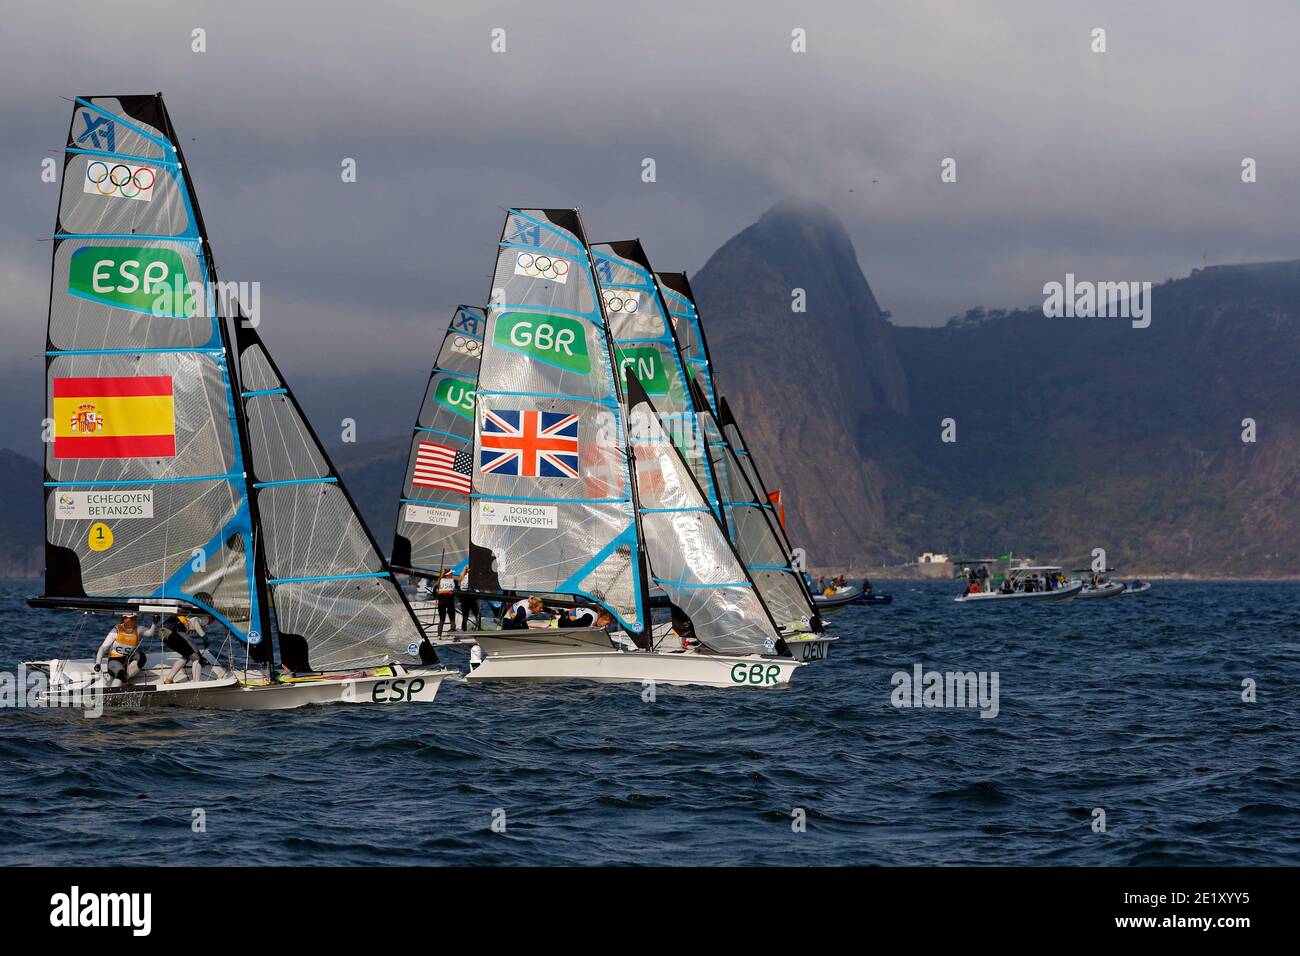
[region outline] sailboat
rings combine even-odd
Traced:
[[[95,612],[198,616],[219,622],[229,635],[224,657],[190,680],[166,682],[176,655],[141,644],[140,671],[124,684],[107,676],[91,658],[24,662],[45,673],[49,703],[101,700],[109,705],[284,709],[310,703],[431,701],[450,670],[412,663],[424,636],[345,488],[252,323],[235,314],[235,343],[218,308],[212,253],[187,166],[161,94],[149,96],[84,96],[74,101],[53,250],[53,275],[47,339],[47,406],[52,436],[45,455],[46,591],[29,605]]]
[[[484,309],[460,304],[453,313],[434,362],[413,431],[390,560],[396,570],[422,581],[438,581],[444,568],[458,578],[467,567],[469,550],[469,520],[475,400],[486,315]],[[437,601],[428,596],[411,603],[423,626],[432,631],[437,625]],[[456,643],[473,639],[457,635],[453,630],[445,642]],[[438,644],[445,643],[441,633],[432,639]]]
[[[834,636],[827,634],[819,612],[794,561],[793,552],[773,504],[750,455],[725,399],[718,396],[713,384],[712,367],[703,328],[688,279],[684,273],[658,273],[657,280],[662,302],[672,319],[683,364],[690,371],[689,382],[695,416],[721,490],[721,519],[728,536],[771,612],[792,655],[803,661],[826,659]]]
[[[736,557],[706,496],[635,373],[635,360],[621,375],[606,299],[577,210],[510,209],[501,236],[478,381],[472,491],[469,571],[472,590],[584,601],[605,608],[634,641],[636,650],[615,644],[604,630],[583,628],[508,630],[480,635],[482,662],[465,677],[468,681],[572,679],[761,687],[785,686],[797,668],[743,565]],[[650,588],[653,583],[690,622],[700,651],[686,651],[655,634],[650,617]],[[616,264],[607,259],[610,286],[622,286],[629,275],[649,271],[638,263]]]

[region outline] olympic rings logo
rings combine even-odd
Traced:
[[[607,311],[614,313],[622,313],[631,314],[636,312],[639,307],[639,292],[624,290],[604,290],[604,298]]]
[[[453,350],[469,356],[474,356],[478,354],[481,346],[478,340],[464,336],[457,335],[452,338],[452,346]]]
[[[148,201],[152,199],[152,190],[156,182],[156,171],[147,166],[131,166],[121,163],[112,164],[96,159],[87,164],[84,192],[101,195]]]
[[[523,275],[533,278],[542,278],[567,284],[567,277],[570,270],[570,264],[565,260],[542,254],[521,253],[517,256],[515,274]]]

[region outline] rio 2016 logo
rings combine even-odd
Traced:
[[[765,665],[758,663],[749,664],[737,663],[732,666],[730,674],[733,683],[763,686],[778,683],[780,672],[780,666],[775,664]]]

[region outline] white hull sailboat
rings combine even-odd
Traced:
[[[795,659],[765,657],[758,655],[721,655],[712,653],[628,650],[614,645],[604,631],[584,629],[546,629],[501,632],[479,639],[484,659],[464,677],[469,684],[495,681],[542,682],[578,680],[602,683],[644,683],[724,687],[776,688],[788,686],[796,669],[804,665]]]
[[[94,669],[94,660],[57,660],[24,662],[27,667],[45,672],[49,689],[40,696],[47,705],[88,707],[98,700],[106,707],[154,708],[163,707],[235,710],[285,710],[315,704],[344,703],[401,703],[432,702],[445,678],[458,676],[456,671],[429,667],[394,665],[363,671],[327,673],[270,681],[264,673],[215,667],[198,681],[181,676],[169,685],[165,679],[179,659],[176,655],[165,655],[159,663],[140,671],[127,686],[112,686],[104,673]]]
[[[45,594],[28,600],[31,606],[117,614],[122,621],[101,638],[104,671],[91,659],[41,661],[52,701],[91,697],[114,706],[180,706],[282,710],[313,703],[385,703],[430,701],[451,671],[442,669],[332,463],[252,323],[214,293],[218,281],[191,176],[161,95],[78,97],[74,102],[54,237],[45,399],[54,434],[45,451]],[[214,620],[229,636],[223,658],[201,656],[192,639],[206,634],[191,618]],[[161,644],[190,658],[170,684],[176,655],[141,642],[156,633]],[[136,618],[155,614],[155,626],[139,631]]]
[[[588,247],[577,210],[509,209],[500,241],[476,387],[469,501],[468,589],[476,594],[527,596],[600,606],[633,641],[636,650],[615,644],[604,630],[546,628],[482,633],[468,680],[643,682],[758,688],[786,685],[797,668],[762,592],[721,524],[715,477],[695,435],[689,392],[664,306],[639,243]],[[657,648],[651,625],[651,588],[670,604],[676,640],[691,647]],[[653,391],[677,417],[662,416],[648,395]],[[685,437],[672,423],[688,425]]]

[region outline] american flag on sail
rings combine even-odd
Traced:
[[[481,472],[485,473],[522,477],[579,478],[579,462],[578,415],[532,410],[485,410],[483,425],[479,436]]]
[[[430,441],[421,441],[419,445],[411,485],[448,490],[469,495],[471,488],[472,456],[467,449],[458,450],[453,447]]]

